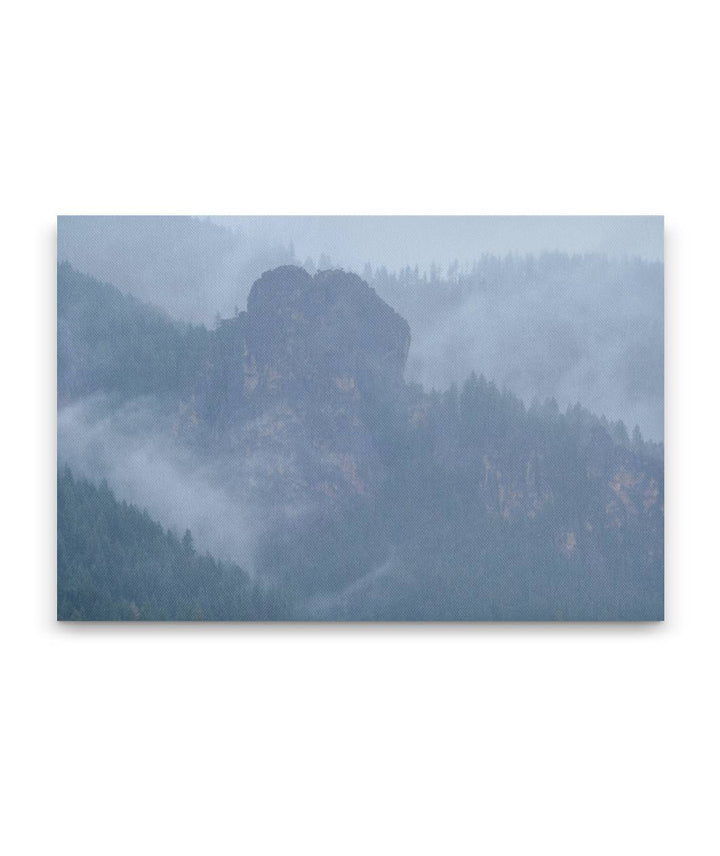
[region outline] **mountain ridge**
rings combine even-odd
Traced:
[[[461,388],[435,393],[405,382],[403,374],[411,334],[406,322],[356,275],[330,270],[311,276],[301,268],[286,266],[265,272],[252,287],[247,311],[218,323],[215,330],[187,327],[136,324],[130,336],[154,344],[154,354],[138,380],[138,392],[147,393],[155,383],[173,418],[175,439],[208,464],[226,489],[247,491],[250,503],[269,509],[305,509],[282,517],[261,536],[256,555],[260,572],[321,611],[322,592],[347,591],[352,613],[362,616],[424,615],[422,578],[448,603],[447,616],[494,615],[508,571],[516,586],[538,574],[536,607],[544,613],[559,596],[552,591],[562,579],[568,592],[560,597],[564,617],[655,615],[662,611],[662,463],[653,458],[653,446],[577,406],[562,414],[552,402],[527,408],[520,400],[473,373]],[[102,340],[102,310],[59,315],[71,343],[73,320],[82,319],[78,337],[85,344]],[[402,564],[403,572],[373,573],[392,556]],[[60,377],[73,377],[73,348],[68,346]],[[661,599],[643,606],[639,595],[650,583]],[[97,384],[117,382],[118,372],[106,371]],[[360,581],[372,579],[375,595],[368,595]],[[97,365],[86,352],[82,365]],[[118,357],[99,351],[110,364]],[[437,569],[455,557],[439,577]]]

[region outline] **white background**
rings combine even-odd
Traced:
[[[0,52],[2,96],[2,254],[3,490],[1,842],[7,854],[439,854],[701,854],[718,852],[718,463],[718,49],[713,4],[696,2],[366,2],[362,3],[66,2],[16,3],[4,10]],[[73,626],[54,623],[55,404],[54,399],[54,218],[57,213],[661,213],[667,216],[667,621],[650,626]]]

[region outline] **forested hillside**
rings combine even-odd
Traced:
[[[106,483],[96,486],[83,479],[76,479],[66,466],[58,475],[58,618],[78,620],[178,620],[261,620],[291,617],[288,607],[277,594],[252,583],[245,571],[235,564],[219,562],[195,550],[191,534],[187,529],[182,538],[165,529],[133,505],[118,501]]]
[[[293,260],[292,248],[257,239],[251,240],[237,230],[226,228],[206,218],[175,216],[67,216],[59,218],[58,241],[58,259],[101,280],[111,282],[124,292],[163,308],[179,320],[210,323],[217,315],[231,315],[235,306],[243,304],[254,280],[266,270]]]
[[[362,241],[380,230],[392,235],[394,218],[354,218],[355,240],[337,247],[355,245],[353,268],[377,293],[409,322],[413,336],[405,378],[442,391],[454,383],[461,385],[472,370],[483,374],[525,400],[555,398],[563,409],[577,401],[614,421],[624,420],[630,432],[637,423],[645,436],[660,442],[663,437],[663,263],[618,254],[628,233],[615,222],[615,255],[609,257],[597,252],[493,255],[479,233],[476,246],[465,246],[474,261],[459,263],[443,253],[438,236],[454,226],[449,217],[434,220],[421,255],[428,267],[385,268],[377,257],[364,267],[357,254],[372,251],[374,240]],[[229,318],[244,307],[252,285],[266,270],[299,262],[293,250],[292,229],[307,234],[334,228],[329,218],[289,218],[286,232],[273,230],[271,218],[243,218],[238,229],[233,218],[159,217],[61,217],[58,226],[58,257],[80,270],[166,312],[178,321],[213,325],[217,317]],[[303,262],[310,273],[335,267],[349,269],[343,259],[320,254]],[[556,239],[574,227],[571,217]],[[439,254],[436,263],[427,263],[435,246]]]
[[[561,411],[553,399],[527,406],[521,399],[473,372],[459,388],[430,392],[402,378],[411,337],[407,322],[356,275],[286,266],[267,272],[253,285],[246,309],[210,328],[176,323],[153,309],[62,266],[59,270],[60,459],[96,479],[106,476],[128,497],[180,531],[189,526],[236,558],[235,545],[248,546],[253,571],[263,584],[279,588],[299,618],[476,619],[651,619],[663,616],[663,445],[645,442],[640,434],[576,405]],[[145,603],[168,615],[188,614],[188,600],[154,603],[131,573],[122,592],[111,592],[100,611],[127,610]],[[233,616],[221,610],[222,586],[197,603],[207,614]],[[78,572],[85,560],[66,544],[66,562]],[[243,599],[231,596],[238,617],[247,617]],[[166,574],[180,553],[164,557]]]
[[[196,327],[171,321],[162,311],[121,292],[116,288],[79,273],[66,262],[58,266],[58,397],[60,403],[98,392],[117,393],[127,398],[150,393],[161,395],[171,392],[176,393],[195,369],[208,335],[204,327]]]
[[[472,370],[479,371],[526,400],[555,397],[563,408],[577,401],[616,420],[624,419],[630,431],[638,423],[643,433],[661,441],[663,434],[663,264],[634,258],[614,260],[598,254],[573,255],[548,253],[540,256],[484,256],[471,265],[432,266],[428,272],[408,267],[398,272],[367,266],[363,275],[379,294],[409,321],[414,340],[408,360],[407,378],[442,390],[454,383],[462,383]]]

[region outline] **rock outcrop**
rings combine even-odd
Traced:
[[[404,391],[403,373],[410,343],[410,330],[407,322],[386,304],[359,276],[337,270],[322,271],[313,276],[296,266],[285,266],[264,273],[252,286],[246,311],[221,324],[207,371],[198,383],[193,408],[202,414],[200,421],[240,451],[242,463],[261,467],[251,478],[266,491],[297,497],[340,499],[344,496],[373,494],[380,472],[376,424],[381,415]]]
[[[247,326],[248,358],[259,367],[272,368],[277,381],[276,387],[295,397],[327,384],[340,390],[358,387],[380,391],[401,384],[410,342],[409,324],[393,310],[359,276],[337,270],[322,271],[311,277],[303,268],[286,266],[265,273],[254,283],[248,299]]]

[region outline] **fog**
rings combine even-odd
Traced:
[[[379,293],[406,317],[414,333],[406,373],[408,379],[442,390],[454,383],[461,384],[471,371],[480,372],[526,400],[554,398],[562,409],[578,403],[613,420],[623,420],[630,430],[637,424],[647,439],[663,440],[663,264],[632,259],[611,259],[596,255],[572,256],[555,253],[538,256],[485,257],[464,272],[460,269],[436,278],[420,277],[408,269],[396,277],[382,271],[366,274]]]
[[[350,511],[324,491],[327,464],[346,475],[359,463],[346,453],[354,445],[322,445],[269,397],[262,412],[250,411],[242,425],[235,421],[233,391],[258,378],[243,374],[246,341],[237,335],[248,319],[216,323],[244,311],[252,283],[266,270],[293,262],[311,271],[340,268],[357,273],[410,324],[411,341],[404,379],[438,391],[462,385],[474,371],[525,401],[554,399],[562,410],[577,403],[656,442],[663,439],[664,292],[662,218],[317,218],[61,217],[58,223],[58,257],[76,269],[164,310],[170,320],[82,277],[69,284],[59,328],[61,363],[70,392],[58,412],[58,460],[95,484],[104,479],[119,499],[133,503],[180,536],[188,527],[199,551],[238,563],[257,579],[282,583],[313,617],[369,617],[379,603],[392,603],[397,590],[423,603],[425,583],[414,581],[410,569],[422,565],[424,552],[411,540],[402,548],[384,534],[385,520],[375,521],[372,502],[359,501]],[[172,387],[170,381],[186,353],[194,386]],[[470,538],[474,528],[458,521],[446,531],[448,555],[461,531]],[[451,419],[437,432],[444,462],[450,454],[441,440],[453,430]],[[517,457],[513,448],[506,455],[504,478],[512,479]],[[401,434],[390,455],[415,454]],[[300,568],[310,583],[285,579],[285,569]],[[487,414],[500,407],[489,393],[481,406]],[[412,466],[399,470],[413,489]],[[230,413],[227,426],[207,415]],[[428,559],[428,573],[442,579],[441,571]],[[259,366],[270,382],[275,366]],[[214,333],[173,321],[202,324]],[[401,542],[408,528],[406,520],[398,529]],[[458,492],[463,480],[451,469]]]
[[[58,260],[70,262],[77,270],[91,275],[141,299],[159,306],[177,319],[210,324],[219,316],[228,318],[239,308],[243,308],[252,283],[266,270],[293,261],[291,248],[273,242],[272,235],[256,235],[250,240],[238,231],[218,225],[206,218],[182,217],[83,217],[58,217]]]
[[[365,263],[396,270],[408,265],[428,269],[432,263],[445,266],[453,262],[471,263],[484,254],[503,255],[508,253],[535,254],[556,251],[572,254],[597,253],[613,257],[636,256],[652,261],[663,260],[663,217],[643,216],[277,216],[273,217],[212,217],[218,224],[238,230],[251,240],[264,244],[293,245],[297,258],[302,261],[309,257],[317,261],[321,255],[328,255],[335,264],[360,272]]]
[[[243,309],[253,281],[266,269],[294,261],[310,268],[342,267],[363,275],[385,300],[411,322],[412,342],[407,377],[428,387],[460,386],[471,371],[481,373],[530,402],[535,398],[555,398],[563,409],[577,402],[613,419],[622,419],[630,430],[637,424],[648,439],[663,439],[663,219],[656,217],[292,217],[59,217],[58,254],[79,269],[166,310],[174,318],[208,324]]]
[[[358,272],[411,324],[412,340],[405,378],[442,391],[477,371],[529,402],[554,397],[562,408],[577,402],[632,429],[637,423],[647,439],[663,440],[663,223],[658,217],[219,217],[61,217],[58,224],[58,256],[77,268],[165,310],[173,318],[207,324],[244,309],[251,284],[265,269],[293,261],[309,268],[342,267]],[[139,503],[167,525],[191,527],[201,547],[250,565],[253,546],[263,527],[234,490],[224,493],[216,476],[176,446],[169,448],[160,427],[161,417],[149,401],[113,412],[107,401],[91,400],[60,411],[60,454],[80,473],[109,480],[122,497]]]
[[[106,396],[93,396],[62,408],[58,416],[58,458],[78,475],[97,483],[105,479],[118,497],[147,510],[151,517],[180,535],[189,528],[198,547],[218,558],[240,562],[250,573],[254,570],[253,557],[258,539],[271,523],[269,517],[242,487],[242,479],[237,479],[231,491],[221,486],[216,467],[210,465],[182,444],[174,442],[171,421],[157,400],[150,398],[137,399],[128,403],[119,403]]]

